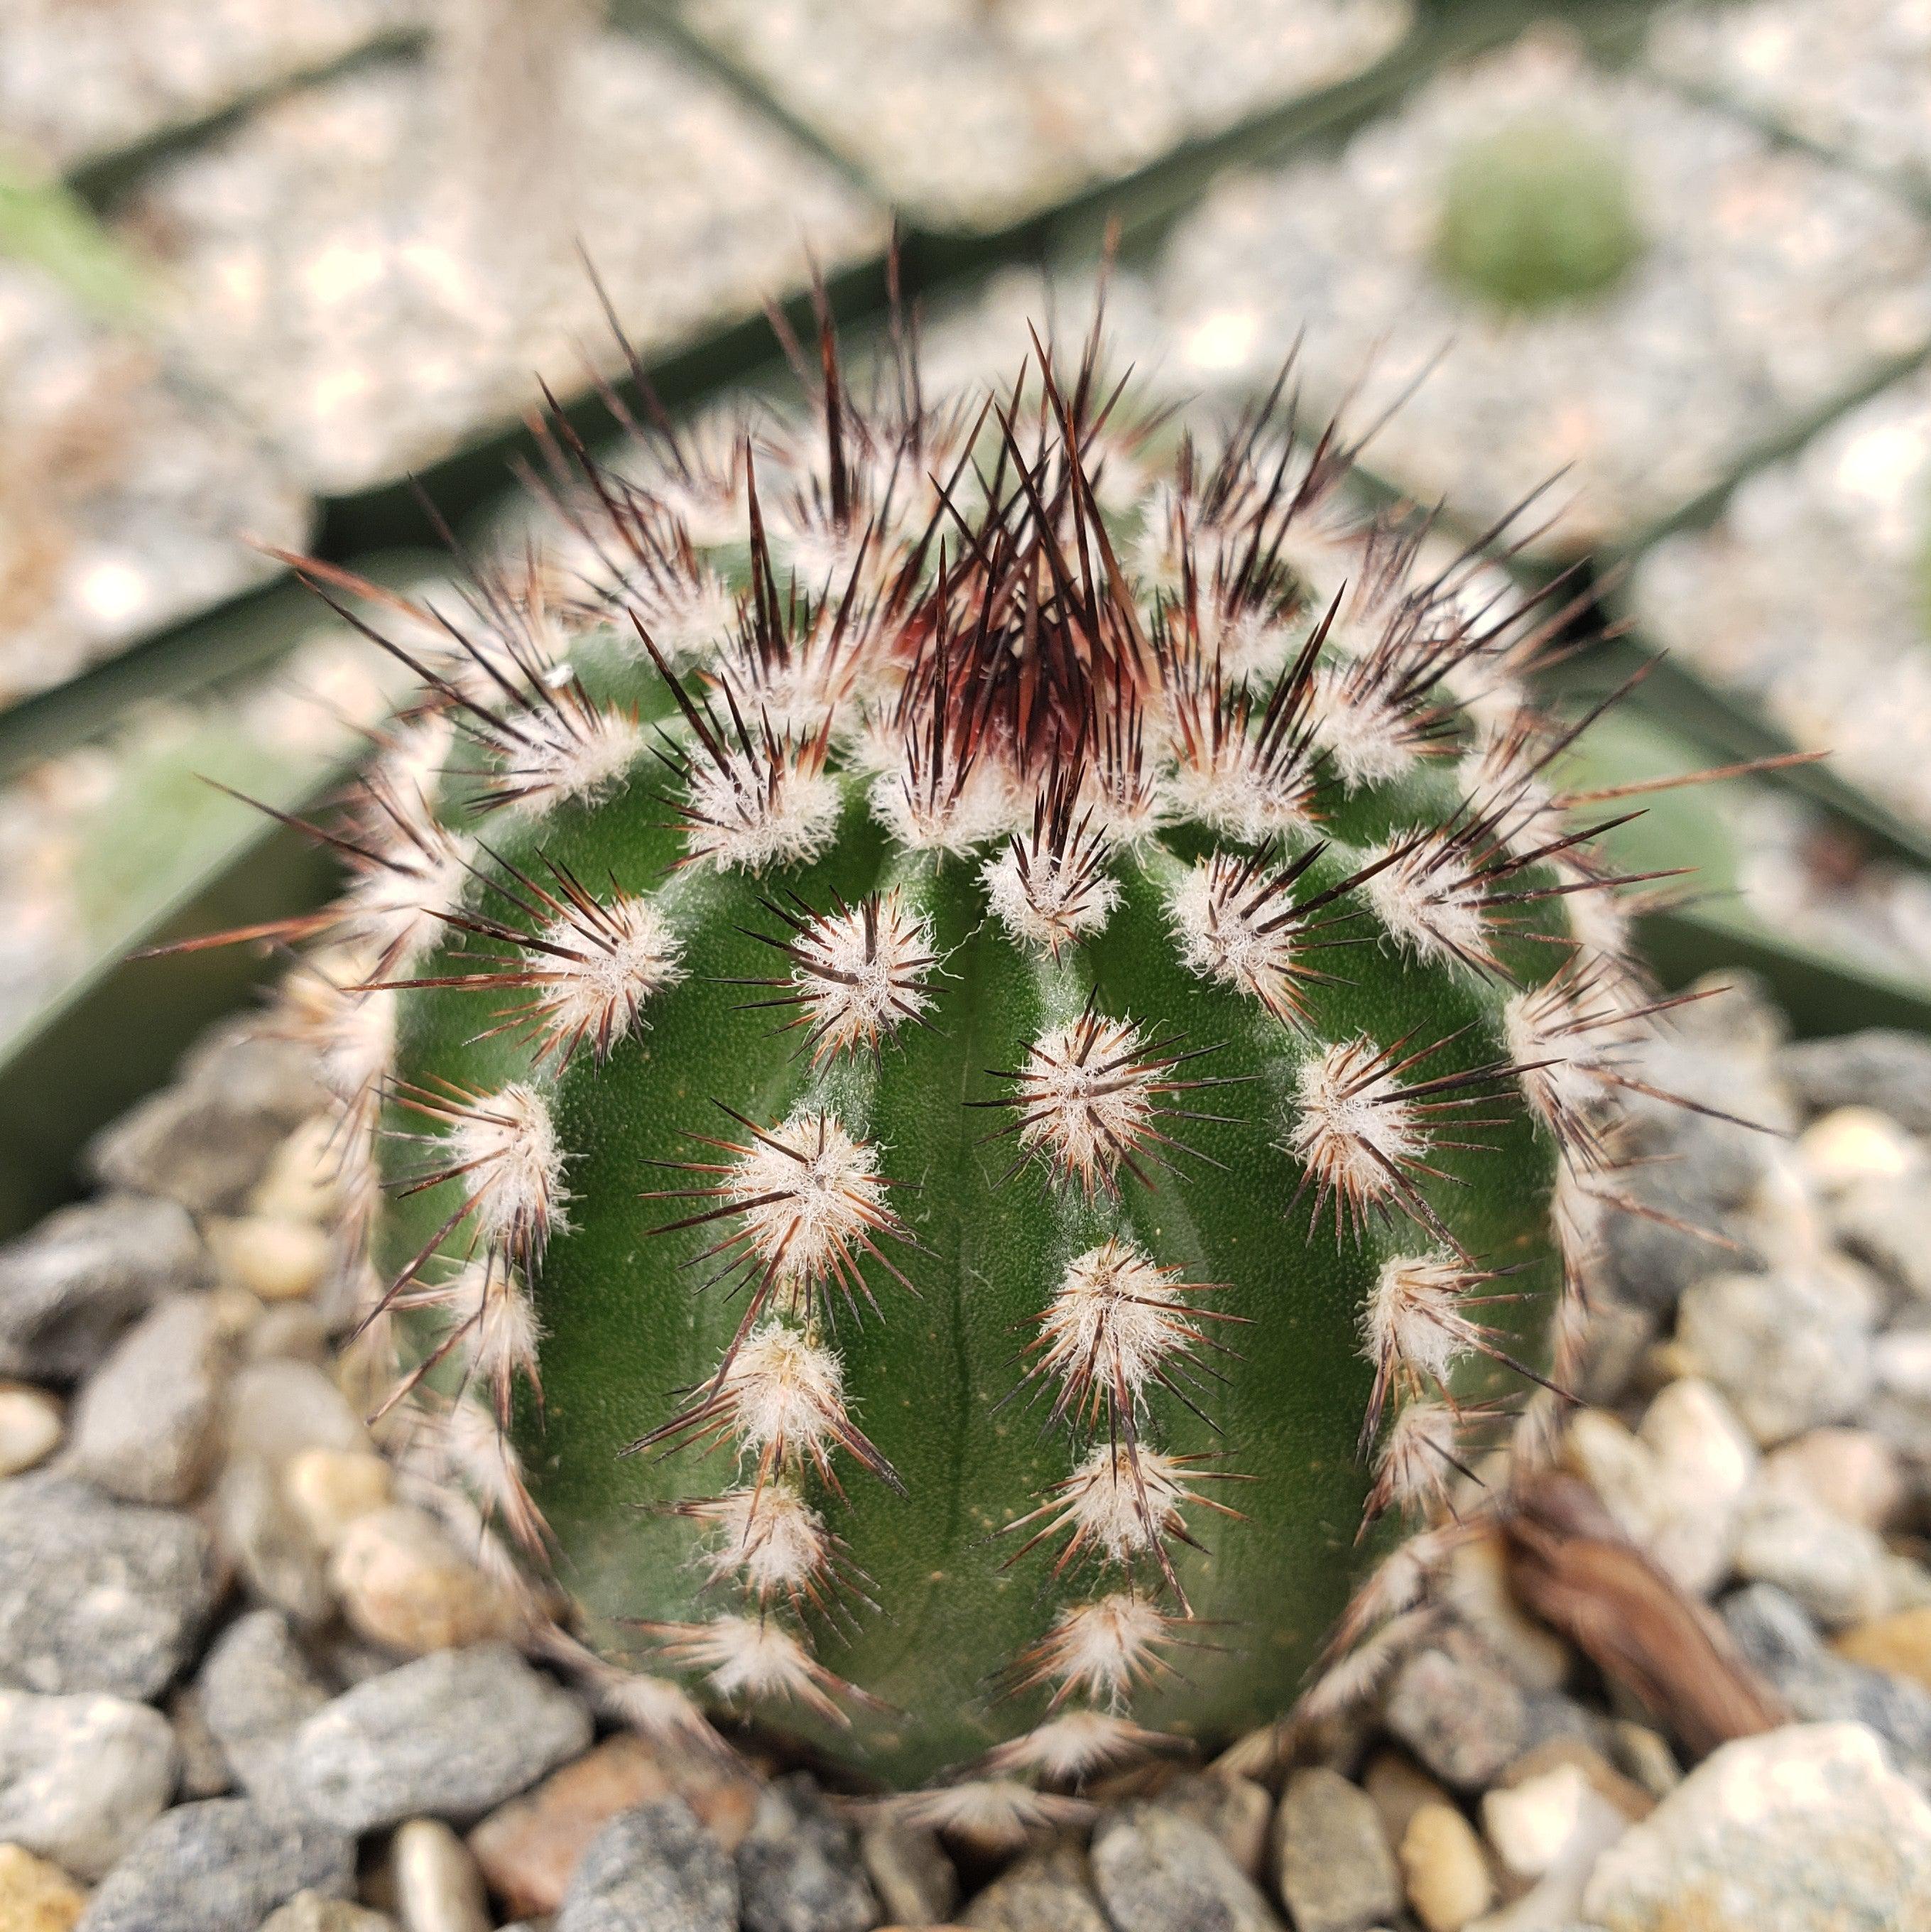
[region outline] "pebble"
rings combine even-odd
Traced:
[[[1922,1170],[1906,1178],[1870,1178],[1847,1187],[1830,1200],[1827,1211],[1831,1233],[1844,1247],[1921,1301],[1931,1300],[1931,1189]]]
[[[16,1845],[0,1842],[0,1925],[7,1932],[70,1932],[85,1904],[86,1894],[62,1870]]]
[[[1900,1764],[1919,1775],[1931,1778],[1931,1691],[1915,1682],[1849,1661],[1828,1649],[1795,1601],[1771,1585],[1756,1583],[1733,1594],[1722,1606],[1726,1624],[1745,1657],[1768,1682],[1798,1719],[1811,1723],[1849,1719],[1866,1725],[1883,1738]]]
[[[1787,1727],[1723,1746],[1691,1774],[1680,1788],[1600,1858],[1583,1897],[1584,1916],[1613,1932],[1669,1932],[1693,1925],[1702,1932],[1922,1932],[1931,1928],[1931,1805],[1889,1765],[1881,1741],[1864,1726],[1846,1724]]]
[[[491,1813],[469,1834],[469,1844],[491,1887],[513,1911],[529,1915],[553,1912],[561,1904],[573,1874],[592,1839],[617,1814],[670,1796],[682,1799],[726,1852],[733,1852],[748,1829],[758,1802],[759,1788],[733,1759],[622,1732],[554,1772],[532,1790]]]
[[[332,1898],[304,1890],[276,1910],[262,1925],[259,1932],[395,1932],[394,1922],[385,1915],[342,1899]]]
[[[1078,1845],[1062,1844],[1021,1861],[973,1898],[963,1914],[961,1923],[973,1932],[1114,1932],[1093,1894],[1087,1857]]]
[[[147,1706],[103,1695],[49,1696],[0,1689],[0,1840],[15,1843],[89,1881],[102,1876],[170,1801],[176,1782],[177,1754],[173,1733],[164,1717]]]
[[[1572,1672],[1573,1657],[1567,1645],[1547,1628],[1528,1616],[1518,1604],[1508,1584],[1505,1553],[1498,1538],[1484,1536],[1465,1540],[1455,1550],[1447,1573],[1447,1592],[1459,1622],[1477,1634],[1498,1658],[1504,1659],[1516,1681],[1531,1690],[1555,1690],[1567,1683]]]
[[[434,1518],[413,1507],[397,1505],[361,1516],[344,1530],[328,1566],[328,1580],[349,1626],[364,1638],[394,1650],[415,1655],[515,1636],[524,1623],[516,1603],[502,1586],[485,1576],[453,1542]]]
[[[1720,1388],[1760,1444],[1774,1445],[1818,1425],[1841,1421],[1854,1410],[1872,1387],[1871,1331],[1876,1311],[1875,1298],[1861,1272],[1840,1259],[1831,1266],[1754,1275],[1725,1273],[1699,1282],[1684,1294],[1679,1312],[1678,1342],[1701,1372]]]
[[[1374,1802],[1365,1792],[1332,1769],[1313,1766],[1295,1772],[1282,1798],[1275,1820],[1275,1862],[1281,1893],[1297,1932],[1360,1932],[1395,1916],[1402,1898],[1396,1865]]]
[[[1833,1426],[1813,1430],[1774,1450],[1763,1464],[1761,1483],[1765,1492],[1807,1499],[1843,1520],[1879,1532],[1890,1526],[1903,1511],[1907,1491],[1897,1449],[1874,1432],[1862,1429]]]
[[[1218,1767],[1198,1772],[1181,1772],[1160,1788],[1156,1801],[1162,1808],[1200,1824],[1213,1833],[1245,1874],[1259,1883],[1264,1876],[1275,1804],[1270,1792],[1252,1780]]]
[[[334,1239],[326,1230],[310,1221],[252,1215],[208,1222],[203,1232],[220,1280],[250,1292],[265,1304],[272,1304],[301,1299],[312,1293],[327,1275],[335,1252]]]
[[[97,1889],[79,1922],[78,1932],[254,1932],[269,1912],[304,1888],[345,1896],[353,1882],[355,1851],[351,1839],[319,1826],[267,1810],[244,1798],[221,1798],[178,1807],[157,1818]]]
[[[1890,1553],[1875,1532],[1830,1514],[1812,1503],[1768,1493],[1756,1498],[1744,1513],[1732,1557],[1736,1573],[1744,1580],[1773,1583],[1795,1599],[1813,1618],[1831,1628],[1869,1618],[1891,1608]]]
[[[264,1608],[243,1616],[223,1632],[211,1649],[196,1681],[198,1711],[236,1780],[250,1796],[265,1802],[283,1798],[288,1790],[285,1767],[290,1742],[301,1724],[328,1702],[328,1693],[301,1652],[282,1613]]]
[[[490,1643],[463,1650],[439,1652],[359,1684],[317,1712],[300,1727],[289,1747],[292,1792],[309,1813],[343,1831],[358,1832],[421,1815],[471,1820],[532,1784],[547,1771],[588,1748],[593,1727],[585,1706],[550,1679],[535,1671],[508,1644]]]
[[[598,1834],[583,1857],[555,1921],[553,1932],[738,1932],[739,1899],[737,1876],[731,1863],[682,1801],[673,1797],[621,1813]]]
[[[250,1364],[234,1377],[229,1386],[226,1429],[226,1451],[231,1458],[255,1457],[279,1469],[303,1450],[319,1448],[367,1453],[373,1447],[367,1430],[349,1402],[323,1370],[305,1361],[274,1359]]]
[[[1522,1782],[1485,1793],[1481,1806],[1483,1832],[1507,1870],[1519,1880],[1541,1880],[1553,1875],[1580,1880],[1603,1850],[1620,1838],[1631,1822],[1623,1810],[1603,1795],[1579,1766],[1564,1763]]]
[[[60,1402],[48,1392],[27,1385],[0,1386],[0,1480],[22,1473],[43,1462],[60,1444],[64,1431]]]
[[[1681,1782],[1683,1773],[1668,1742],[1656,1730],[1628,1720],[1614,1720],[1609,1728],[1609,1740],[1618,1768],[1652,1802],[1666,1796]]]
[[[319,1366],[325,1365],[330,1354],[330,1325],[321,1311],[311,1303],[298,1302],[262,1309],[243,1339],[243,1354],[248,1361],[282,1358],[300,1360]]]
[[[260,1457],[244,1455],[229,1462],[216,1483],[213,1512],[221,1552],[257,1600],[278,1607],[306,1628],[317,1628],[332,1618],[335,1607],[326,1578],[325,1556],[289,1503],[274,1468]]]
[[[781,1778],[765,1789],[749,1831],[738,1846],[736,1856],[744,1932],[865,1932],[879,1923],[878,1905],[863,1870],[855,1836],[847,1823],[830,1811],[809,1774],[798,1772]]]
[[[1095,1832],[1090,1853],[1093,1886],[1118,1932],[1279,1932],[1282,1922],[1267,1900],[1210,1831],[1189,1820],[1145,1802],[1132,1802],[1103,1816]]]
[[[283,1474],[283,1488],[289,1504],[318,1548],[332,1551],[350,1524],[385,1507],[391,1498],[393,1484],[389,1466],[378,1455],[366,1451],[317,1448],[301,1450],[289,1460]]]
[[[335,1217],[342,1204],[340,1127],[334,1113],[325,1112],[312,1116],[280,1143],[246,1204],[250,1214],[273,1220],[329,1224]]]
[[[1818,1112],[1849,1106],[1875,1109],[1913,1134],[1931,1135],[1931,1041],[1917,1034],[1897,1030],[1870,1029],[1852,1034],[1797,1042],[1783,1046],[1777,1056],[1777,1070],[1810,1111]]]
[[[887,1922],[906,1925],[935,1925],[946,1922],[958,1898],[958,1875],[934,1832],[886,1818],[868,1822],[861,1834],[859,1847],[867,1876]]]
[[[219,1404],[229,1346],[211,1297],[203,1294],[170,1296],[158,1302],[128,1331],[82,1388],[73,1405],[67,1469],[127,1502],[174,1506],[187,1503],[200,1492],[211,1471],[217,1444]]]
[[[174,1731],[178,1760],[178,1795],[184,1801],[226,1796],[234,1790],[235,1780],[223,1750],[208,1728],[202,1710],[196,1685],[191,1684],[178,1686],[169,1696],[166,1709]]]
[[[173,1512],[120,1503],[71,1478],[35,1473],[0,1484],[0,1679],[48,1694],[97,1691],[142,1700],[159,1694],[182,1667],[213,1604],[216,1581],[210,1541],[198,1523]]]
[[[493,1922],[486,1900],[482,1876],[463,1841],[447,1824],[439,1820],[415,1819],[403,1824],[395,1834],[390,1850],[390,1872],[396,1911],[403,1932],[491,1932]]]
[[[1522,1688],[1501,1668],[1465,1643],[1453,1649],[1436,1646],[1419,1651],[1403,1664],[1393,1681],[1382,1713],[1387,1727],[1426,1768],[1452,1787],[1475,1790],[1488,1783],[1530,1742],[1529,1707]]]
[[[113,1196],[61,1210],[0,1251],[0,1374],[61,1383],[75,1381],[94,1368],[124,1330],[162,1294],[202,1286],[206,1276],[202,1244],[189,1216],[173,1203],[126,1196]]]
[[[1416,1810],[1399,1844],[1399,1857],[1409,1904],[1428,1932],[1456,1932],[1488,1910],[1494,1899],[1494,1885],[1480,1840],[1462,1812],[1449,1805],[1429,1803]]]
[[[1362,1786],[1375,1805],[1385,1838],[1390,1844],[1398,1847],[1415,1812],[1426,1803],[1452,1804],[1453,1801],[1447,1789],[1399,1749],[1384,1746],[1372,1756],[1361,1775]]]
[[[1839,1634],[1832,1646],[1839,1656],[1858,1665],[1915,1681],[1931,1691],[1931,1607],[1919,1606],[1861,1623]]]
[[[1868,1106],[1853,1106],[1837,1108],[1811,1124],[1797,1142],[1799,1158],[1813,1179],[1828,1192],[1834,1192],[1867,1180],[1901,1178],[1921,1169],[1924,1157],[1913,1139],[1889,1116]]]

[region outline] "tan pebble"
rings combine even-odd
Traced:
[[[1921,1164],[1922,1156],[1910,1136],[1887,1116],[1870,1108],[1851,1106],[1838,1108],[1819,1119],[1801,1136],[1797,1146],[1800,1160],[1825,1190],[1837,1190],[1867,1178],[1895,1178],[1912,1174]]]
[[[406,1822],[397,1830],[391,1849],[391,1874],[396,1911],[404,1932],[491,1932],[492,1921],[486,1900],[482,1877],[468,1849],[450,1826],[439,1820],[418,1819]]]
[[[1654,1808],[1655,1800],[1650,1792],[1579,1738],[1564,1736],[1549,1738],[1513,1762],[1501,1774],[1498,1784],[1504,1788],[1516,1786],[1561,1767],[1572,1767],[1580,1772],[1594,1790],[1630,1822],[1639,1821]]]
[[[13,1844],[0,1844],[0,1927],[5,1932],[70,1932],[87,1903],[87,1894],[59,1868]]]
[[[390,1468],[380,1456],[368,1453],[320,1448],[301,1451],[286,1465],[283,1478],[284,1492],[291,1506],[320,1548],[333,1550],[352,1522],[386,1507],[391,1499],[392,1481]]]
[[[507,1593],[457,1549],[436,1522],[422,1511],[397,1505],[358,1517],[344,1529],[329,1568],[329,1580],[350,1626],[364,1638],[393,1649],[418,1654],[517,1635],[523,1621]]]
[[[58,1400],[43,1390],[23,1384],[0,1385],[0,1478],[16,1474],[31,1468],[45,1459],[61,1442],[63,1432],[62,1412]]]
[[[1931,1689],[1931,1608],[1919,1606],[1872,1619],[1841,1632],[1834,1641],[1833,1648],[1848,1660],[1915,1681]]]
[[[249,1216],[210,1223],[207,1239],[223,1282],[247,1289],[265,1304],[292,1300],[310,1295],[325,1277],[331,1259],[332,1244],[328,1232],[313,1223],[289,1219]]]
[[[1426,1804],[1452,1805],[1453,1801],[1446,1788],[1402,1750],[1384,1747],[1370,1760],[1360,1780],[1379,1812],[1384,1834],[1391,1845],[1399,1845],[1415,1813]]]
[[[1765,1459],[1762,1474],[1764,1486],[1777,1493],[1812,1502],[1840,1519],[1882,1532],[1896,1520],[1903,1508],[1907,1490],[1898,1453],[1888,1442],[1870,1432],[1849,1427],[1819,1427],[1780,1447]]]
[[[748,1831],[757,1806],[758,1786],[724,1760],[622,1732],[553,1774],[530,1792],[508,1802],[480,1822],[470,1834],[469,1844],[492,1889],[512,1914],[532,1916],[556,1911],[580,1858],[603,1826],[620,1812],[671,1796],[682,1797],[728,1853],[735,1850]]]
[[[332,1220],[340,1202],[341,1136],[339,1125],[331,1116],[314,1116],[280,1144],[250,1199],[250,1209],[256,1215],[322,1224]]]
[[[1456,1932],[1487,1910],[1494,1900],[1495,1888],[1481,1842],[1461,1812],[1447,1804],[1429,1804],[1416,1810],[1402,1840],[1398,1853],[1410,1904],[1429,1932]]]
[[[1508,1660],[1511,1674],[1528,1688],[1546,1690],[1560,1690],[1570,1674],[1573,1660],[1567,1645],[1546,1627],[1529,1617],[1518,1605],[1508,1583],[1505,1555],[1498,1538],[1483,1537],[1466,1541],[1456,1550],[1450,1565],[1447,1587],[1462,1617]]]

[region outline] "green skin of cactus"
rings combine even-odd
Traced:
[[[1448,280],[1501,310],[1532,312],[1587,300],[1613,290],[1630,273],[1647,245],[1629,172],[1623,157],[1601,136],[1554,118],[1537,118],[1504,127],[1465,146],[1450,161],[1443,189],[1436,241],[1437,268]]]
[[[1194,1622],[1129,1708],[1134,1722],[1211,1744],[1279,1715],[1305,1687],[1338,1614],[1394,1532],[1363,1524],[1371,1471],[1360,1441],[1375,1369],[1363,1353],[1363,1306],[1384,1258],[1441,1245],[1399,1212],[1338,1233],[1288,1151],[1297,1072],[1312,1054],[1356,1036],[1448,1043],[1406,1081],[1429,1080],[1501,1058],[1504,984],[1458,965],[1422,964],[1363,914],[1348,946],[1310,956],[1334,977],[1311,988],[1304,1030],[1187,969],[1177,950],[1167,902],[1187,864],[1230,842],[1183,823],[1113,860],[1122,897],[1102,931],[1054,958],[1017,944],[988,910],[982,859],[898,849],[868,810],[866,779],[849,774],[838,836],[815,862],[757,875],[675,866],[685,849],[649,770],[613,797],[484,830],[490,849],[533,877],[545,861],[655,898],[682,941],[688,976],[663,990],[604,1064],[580,1051],[560,1072],[486,1017],[505,1004],[466,989],[412,992],[402,1002],[398,1076],[419,1087],[531,1082],[550,1097],[569,1200],[532,1287],[541,1328],[541,1396],[523,1392],[513,1433],[589,1640],[615,1658],[660,1669],[636,1622],[697,1622],[743,1606],[693,1563],[700,1531],[662,1505],[718,1494],[738,1478],[731,1448],[625,1454],[715,1373],[743,1309],[702,1258],[730,1222],[659,1232],[694,1204],[642,1198],[688,1180],[663,1165],[724,1159],[691,1138],[743,1138],[718,1104],[763,1126],[819,1106],[876,1144],[915,1246],[882,1240],[916,1294],[867,1263],[877,1310],[825,1303],[853,1419],[899,1475],[902,1494],[841,1457],[841,1498],[811,1483],[859,1583],[839,1616],[808,1617],[815,1659],[885,1708],[847,1703],[848,1725],[785,1702],[753,1712],[883,1784],[906,1787],[967,1762],[1048,1716],[1051,1685],[1015,1689],[1015,1667],[1065,1606],[1119,1587],[1118,1572],[1088,1563],[1056,1571],[1059,1540],[1018,1553],[1030,1531],[1013,1532],[1093,1444],[1095,1431],[1054,1425],[1021,1357],[1070,1258],[1119,1233],[1192,1284],[1225,1284],[1209,1302],[1245,1324],[1216,1324],[1189,1406],[1153,1389],[1141,1439],[1245,1479],[1195,1486],[1240,1515],[1186,1511],[1201,1546],[1172,1546]],[[1187,1150],[1090,1198],[1016,1153],[1009,1079],[1044,1028],[1073,1019],[1090,996],[1102,1012],[1213,1050],[1187,1070],[1234,1082],[1173,1096],[1174,1105],[1219,1118],[1159,1121]],[[928,920],[943,962],[925,1022],[819,1066],[767,1000],[777,956],[749,934],[784,932],[763,903],[789,892],[819,910],[886,887]],[[1504,1097],[1470,1109],[1499,1124],[1439,1138],[1486,1142],[1481,1151],[1432,1148],[1426,1191],[1457,1238],[1486,1268],[1514,1270],[1482,1316],[1523,1359],[1539,1361],[1558,1279],[1548,1225],[1556,1152],[1547,1135]],[[1394,784],[1335,796],[1304,894],[1347,877],[1375,840],[1450,816],[1459,796],[1445,760]],[[591,694],[669,716],[655,674],[606,637],[572,653]],[[1560,950],[1526,936],[1564,929],[1558,898],[1528,908],[1500,953],[1523,984],[1546,979]],[[402,1202],[387,1228],[391,1258],[412,1253],[461,1203],[453,1180]],[[1457,1388],[1474,1396],[1523,1384],[1480,1356]],[[454,942],[420,969],[427,976],[466,969]],[[397,1138],[391,1166],[420,1166],[420,1144]],[[397,1136],[421,1136],[421,1120],[395,1114]]]

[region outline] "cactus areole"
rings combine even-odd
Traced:
[[[749,1713],[952,1818],[1048,1816],[1095,1770],[1177,1738],[1212,1744],[1285,1711],[1337,1628],[1371,1640],[1561,1380],[1573,1260],[1615,1180],[1605,1132],[1620,1048],[1654,1006],[1624,952],[1618,879],[1591,843],[1602,814],[1560,790],[1556,762],[1573,731],[1531,703],[1525,678],[1569,616],[1564,586],[1529,592],[1420,519],[1362,512],[1343,433],[1297,421],[1291,383],[1219,430],[1132,417],[1090,342],[985,395],[928,401],[904,354],[855,400],[827,335],[805,407],[694,434],[652,412],[615,468],[554,434],[551,496],[571,527],[570,568],[480,584],[436,653],[405,644],[424,682],[338,837],[354,876],[292,999],[321,1041],[376,1196],[372,1328],[414,1334],[398,1383],[550,1586],[570,1640],[676,1704]]]

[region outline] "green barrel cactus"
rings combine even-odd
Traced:
[[[1204,440],[1101,385],[1095,344],[986,396],[927,402],[908,356],[855,401],[827,333],[810,410],[693,435],[655,414],[635,426],[635,460],[607,468],[556,431],[549,494],[573,527],[571,566],[481,584],[436,652],[403,642],[423,686],[336,840],[354,875],[290,998],[322,1047],[365,1163],[379,1313],[416,1339],[398,1385],[440,1413],[506,1521],[555,1581],[569,1642],[802,1737],[948,1820],[1045,1816],[1090,1772],[1172,1738],[1222,1739],[1282,1712],[1345,1612],[1357,1631],[1401,1607],[1422,1561],[1401,1522],[1446,1526],[1564,1373],[1567,1270],[1613,1192],[1617,1054],[1651,1004],[1628,957],[1618,878],[1555,769],[1574,730],[1535,707],[1525,677],[1573,616],[1564,586],[1528,593],[1419,520],[1352,508],[1342,433],[1300,434],[1288,388]]]

